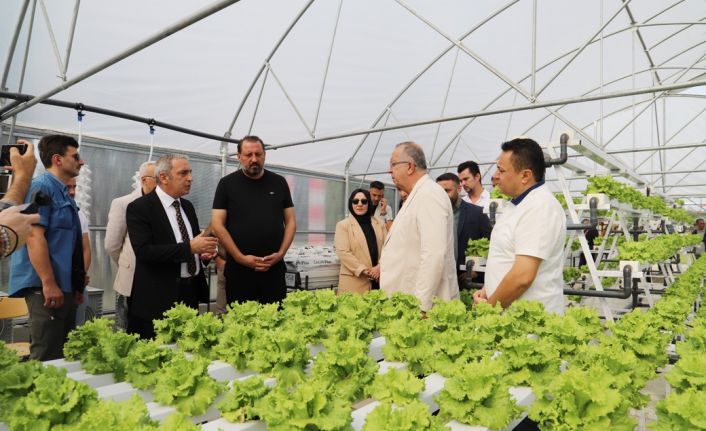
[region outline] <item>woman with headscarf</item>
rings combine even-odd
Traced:
[[[386,233],[385,227],[373,216],[374,208],[371,203],[370,195],[367,190],[357,189],[351,193],[348,202],[349,216],[343,220],[337,223],[334,242],[340,265],[338,293],[352,292],[357,293],[364,293],[372,289],[379,289],[379,282],[380,270],[378,261]]]

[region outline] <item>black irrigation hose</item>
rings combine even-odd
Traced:
[[[150,118],[142,117],[126,113],[93,106],[53,99],[46,99],[39,103],[54,106],[74,109],[80,112],[85,111],[146,124],[150,126],[158,127],[175,131],[181,133],[221,142],[226,142],[238,144],[241,140],[207,133],[167,123]],[[13,99],[15,105],[32,99],[36,96],[26,94],[0,91],[0,98]],[[11,107],[14,105],[9,104],[4,108]]]

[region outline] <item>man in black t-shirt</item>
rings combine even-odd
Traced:
[[[227,252],[225,271],[227,303],[253,300],[262,303],[280,302],[286,296],[284,256],[292,242],[296,229],[295,213],[289,187],[284,177],[264,169],[265,157],[264,143],[256,136],[245,136],[238,145],[238,159],[241,165],[241,169],[222,178],[218,184],[214,198],[212,214],[212,228]]]

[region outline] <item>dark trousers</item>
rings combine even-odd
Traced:
[[[59,359],[63,357],[63,347],[69,332],[76,327],[76,307],[74,294],[64,292],[63,306],[57,309],[44,307],[44,296],[41,288],[27,288],[24,293],[29,313],[30,345],[30,359],[35,359],[41,361]]]
[[[163,318],[162,314],[160,314],[148,317],[132,314],[133,309],[132,304],[133,296],[128,297],[128,312],[127,333],[138,334],[141,339],[153,339],[155,335],[153,320]],[[178,298],[175,302],[182,302],[191,308],[198,309],[199,297],[197,288],[195,287],[196,277],[191,278],[177,279],[175,286],[179,293]]]
[[[225,270],[227,303],[251,301],[256,301],[263,304],[281,302],[286,296],[286,289],[285,278],[286,268],[285,263],[281,261],[265,272],[257,272],[252,269],[240,265],[228,259]]]

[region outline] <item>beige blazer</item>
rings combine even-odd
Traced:
[[[402,292],[415,295],[420,299],[422,310],[427,311],[432,308],[432,301],[436,297],[446,300],[458,298],[459,293],[455,267],[454,248],[454,223],[453,212],[449,198],[445,191],[426,174],[417,181],[394,221],[384,244],[380,262],[381,274],[379,287],[387,293]]]
[[[371,289],[371,283],[363,272],[366,269],[372,267],[372,263],[365,236],[359,224],[352,215],[337,223],[334,240],[336,251],[340,261],[338,293],[350,292],[357,293],[365,293]],[[372,225],[377,239],[378,255],[380,256],[386,232],[385,227],[373,216]]]
[[[126,209],[129,203],[142,196],[142,191],[139,189],[132,193],[115,199],[112,201],[108,216],[104,248],[118,267],[113,287],[116,292],[124,296],[130,297],[131,293],[135,267],[135,255],[127,232],[126,215]]]

